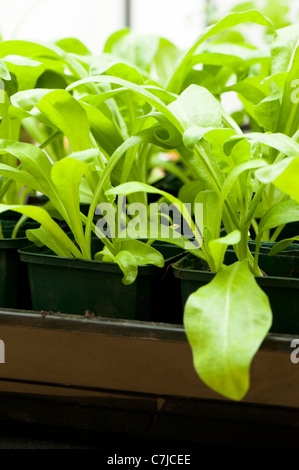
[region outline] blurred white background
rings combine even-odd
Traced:
[[[66,37],[76,37],[80,39],[95,53],[100,51],[106,39],[110,34],[126,25],[126,0],[1,0],[0,30],[4,40],[13,39],[52,41]],[[205,25],[205,0],[131,0],[131,27],[138,32],[145,32],[156,33],[169,39],[180,47],[186,47],[190,45]]]
[[[266,7],[272,9],[272,13],[279,21],[282,9],[292,6],[289,12],[290,21],[295,21],[299,18],[294,11],[298,12],[299,6],[299,0],[244,0],[0,0],[1,9],[0,20],[0,31],[4,40],[13,39],[39,40],[47,42],[54,41],[66,37],[75,37],[81,39],[94,54],[100,52],[108,36],[128,24],[128,15],[127,4],[130,3],[130,26],[137,32],[153,33],[163,36],[182,48],[189,47],[206,25],[209,18],[214,22],[229,12],[231,8],[237,4],[255,4],[259,8]],[[209,5],[210,16],[206,13]]]

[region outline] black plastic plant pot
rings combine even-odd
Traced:
[[[32,228],[36,228],[37,224],[33,221],[26,222],[19,231],[16,238],[10,238],[20,215],[9,211],[0,217],[3,236],[6,238],[0,238],[0,306],[3,308],[31,309],[31,302],[27,266],[20,262],[18,250],[25,247],[29,244],[28,240],[25,235],[26,230]]]
[[[289,334],[299,334],[299,250],[295,251],[290,250],[289,252],[285,252],[281,255],[269,256],[265,253],[260,255],[260,261],[259,265],[265,274],[265,276],[256,276],[256,281],[268,296],[271,305],[273,316],[273,323],[270,331],[274,333]],[[175,277],[181,280],[182,301],[184,306],[189,296],[199,288],[210,282],[216,273],[210,272],[206,263],[192,255],[188,255],[173,265]],[[230,264],[236,261],[233,251],[227,253],[225,260],[225,264]]]
[[[28,245],[28,240],[25,238],[18,238],[14,239],[0,239],[0,306],[4,308],[30,309],[31,307],[30,293],[27,269],[26,265],[20,262],[18,250]]]
[[[82,315],[91,315],[114,318],[146,320],[153,320],[159,318],[165,322],[164,311],[167,298],[175,292],[177,296],[180,290],[174,289],[170,279],[167,275],[169,265],[178,259],[179,253],[175,246],[170,255],[170,248],[167,247],[167,260],[163,269],[151,265],[139,266],[137,279],[133,284],[125,286],[122,282],[123,274],[117,264],[104,262],[62,258],[56,256],[48,250],[40,249],[35,246],[31,246],[19,251],[21,260],[27,264],[29,277],[33,310],[49,312],[58,312]],[[160,250],[163,254],[163,246]]]

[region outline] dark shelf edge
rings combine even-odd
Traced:
[[[24,311],[9,309],[0,309],[0,325],[7,325],[30,328],[50,329],[78,333],[113,336],[120,336],[144,339],[177,342],[187,342],[186,334],[183,325],[138,321],[104,318],[103,317],[87,318],[78,315],[62,314],[49,314],[43,317],[40,312],[30,311]],[[261,346],[261,350],[280,351],[290,352],[290,345],[292,340],[299,337],[299,335],[287,334],[269,333],[266,337]]]

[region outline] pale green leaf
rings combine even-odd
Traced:
[[[223,268],[219,271],[210,283],[200,288],[190,296],[186,304],[184,314],[184,324],[189,342],[192,349],[195,368],[201,379],[216,392],[234,400],[241,400],[246,394],[249,388],[251,362],[269,330],[272,322],[272,315],[269,301],[266,295],[257,284],[248,266],[249,261],[245,260]]]

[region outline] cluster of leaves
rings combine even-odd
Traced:
[[[39,222],[40,228],[27,231],[27,238],[40,246],[45,245],[59,256],[92,259],[91,238],[100,231],[104,246],[94,259],[118,263],[124,274],[124,282],[129,285],[137,277],[139,265],[151,263],[163,267],[163,256],[153,248],[148,231],[151,221],[139,226],[139,237],[149,241],[124,239],[118,231],[113,238],[95,224],[94,214],[99,203],[113,203],[117,217],[131,218],[118,202],[125,195],[129,202],[148,204],[150,195],[173,204],[187,222],[195,240],[191,248],[184,237],[175,237],[175,226],[164,236],[162,223],[159,238],[186,248],[216,274],[212,281],[189,296],[184,313],[184,324],[193,353],[195,367],[202,380],[219,393],[234,399],[241,399],[248,391],[250,363],[270,328],[272,316],[269,300],[254,278],[263,275],[259,266],[259,248],[262,240],[275,240],[286,224],[299,220],[298,165],[299,158],[297,102],[292,99],[292,85],[298,69],[297,27],[291,25],[276,31],[271,21],[257,10],[232,13],[205,29],[187,51],[181,52],[167,40],[151,36],[137,36],[129,30],[121,30],[109,38],[101,55],[94,58],[79,41],[67,39],[50,46],[20,41],[11,41],[0,44],[1,72],[5,83],[6,105],[1,126],[5,121],[19,129],[23,126],[35,142],[25,143],[4,127],[0,142],[2,187],[0,211],[14,210]],[[271,31],[272,39],[268,52],[238,41],[232,32],[235,27],[249,22]],[[250,119],[252,133],[244,133],[234,118],[223,110],[222,98],[227,91],[237,92],[244,112]],[[7,196],[13,182],[17,187],[41,193],[49,199],[44,207],[25,205]],[[150,183],[153,169],[159,166],[180,180],[181,190],[174,194]],[[203,204],[203,226],[198,228],[194,218],[198,202]],[[227,248],[232,246],[238,261],[225,266]],[[287,246],[296,236],[275,244],[272,254]],[[170,159],[163,160],[160,154],[173,155],[174,151],[179,159],[179,165]],[[248,248],[250,236],[256,240],[255,254]],[[66,221],[70,235],[58,225],[57,219]],[[7,59],[12,55],[21,58],[13,64]],[[220,43],[216,40],[225,33],[228,41]],[[186,202],[193,206],[191,213],[184,211]],[[80,209],[83,202],[87,205],[87,213]]]

